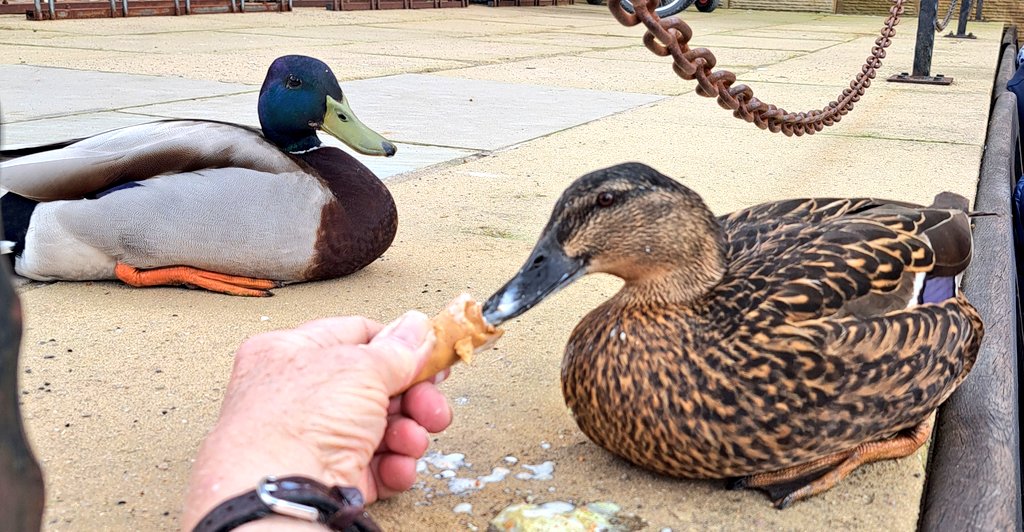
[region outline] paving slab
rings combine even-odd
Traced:
[[[301,9],[291,13],[33,23],[0,16],[0,27],[101,35],[153,33],[137,42],[159,46],[166,33],[203,32],[293,36],[319,40],[307,50],[333,64],[362,120],[415,145],[402,145],[398,154],[422,155],[422,165],[387,180],[403,219],[393,248],[367,269],[344,279],[290,286],[268,299],[241,299],[173,288],[136,290],[114,283],[35,283],[21,288],[28,325],[21,372],[28,431],[48,476],[46,530],[174,530],[191,458],[218,410],[236,346],[249,335],[333,314],[361,314],[386,321],[413,307],[431,314],[462,290],[484,297],[500,286],[524,259],[565,185],[587,171],[628,160],[645,161],[699,191],[717,213],[764,201],[796,196],[869,195],[924,202],[943,189],[974,197],[988,104],[984,78],[991,80],[999,39],[999,24],[970,24],[980,41],[956,47],[937,38],[935,63],[965,80],[949,88],[888,86],[878,81],[840,124],[812,137],[792,138],[761,132],[693,92],[693,83],[674,78],[666,58],[643,61],[640,28],[622,28],[601,5],[334,13]],[[561,354],[572,323],[618,289],[619,281],[601,276],[584,279],[508,325],[505,338],[470,367],[458,367],[444,387],[456,411],[454,425],[431,441],[431,451],[465,453],[473,467],[459,470],[459,477],[481,476],[514,455],[520,464],[556,463],[551,481],[508,479],[467,495],[454,495],[429,467],[414,490],[370,508],[386,530],[480,530],[502,507],[526,500],[612,501],[647,521],[649,530],[916,530],[927,453],[861,468],[833,490],[780,513],[757,492],[726,492],[719,482],[679,481],[646,473],[610,456],[583,438],[565,408],[558,385]],[[697,35],[723,35],[722,63],[750,67],[740,72],[759,96],[797,110],[820,107],[848,81],[868,52],[861,42],[881,28],[881,18],[721,10],[708,14],[685,12]],[[182,76],[196,81],[244,81],[249,92],[238,95],[207,94],[190,105],[147,100],[123,112],[119,96],[94,113],[82,111],[82,128],[163,113],[252,113],[252,96],[275,50],[256,49],[210,54],[138,54],[84,50],[79,69]],[[395,56],[396,46],[352,54],[335,26],[356,25],[360,43],[371,43],[374,29],[387,28],[378,41],[384,46],[400,32],[500,42],[507,35],[519,44],[558,44],[552,33],[566,32],[567,49],[554,55],[487,62],[483,57],[454,60]],[[73,49],[57,34],[30,56],[25,47],[0,44],[0,62],[13,62],[10,52],[40,66],[74,66]],[[62,127],[59,119],[30,119],[5,127],[5,135],[46,138]],[[913,21],[905,21],[885,65],[912,62]],[[637,44],[600,52],[600,46],[626,36]],[[958,109],[928,110],[945,100],[956,101]],[[469,502],[472,514],[456,514],[453,506]],[[806,50],[788,50],[793,41],[811,41]]]
[[[875,34],[882,28],[889,13],[882,15],[853,17],[845,15],[808,14],[807,18],[802,21],[790,19],[780,19],[770,26],[773,30],[786,34],[792,31],[801,31],[825,33],[832,34],[838,32],[855,32],[867,34]],[[898,34],[915,36],[917,15],[902,16],[898,27]]]
[[[44,42],[55,37],[65,37],[70,34],[64,32],[48,31],[44,29],[30,29],[26,28],[22,29],[3,28],[3,30],[0,34],[0,42],[7,44],[23,44],[27,42],[36,41]]]
[[[519,82],[568,88],[593,89],[604,91],[650,93],[664,95],[673,95],[693,90],[692,84],[679,79],[672,71],[670,62],[662,61],[664,69],[645,62],[639,65],[634,62],[596,58],[573,55],[559,55],[551,57],[530,59],[513,62],[504,62],[491,65],[471,66],[457,70],[440,71],[436,75],[500,82]]]
[[[554,55],[567,52],[588,50],[584,47],[541,42],[522,38],[518,41],[509,41],[499,40],[493,41],[463,36],[434,35],[412,40],[369,42],[344,46],[345,51],[368,54],[402,55],[414,57],[468,61],[483,63],[498,63],[510,60]],[[501,39],[501,34],[493,37],[493,39]]]
[[[320,41],[316,38],[273,35],[250,34],[231,32],[208,31],[200,32],[161,33],[159,39],[154,39],[152,34],[136,34],[101,36],[77,36],[62,40],[62,45],[75,48],[121,52],[143,52],[148,54],[201,53],[210,53],[217,54],[227,51],[245,51],[269,48],[284,49],[315,45]],[[338,39],[336,44],[345,44],[345,39]]]
[[[472,24],[467,24],[465,20],[457,15],[450,18],[425,21],[407,21],[377,24],[377,26],[388,28],[405,29],[420,31],[429,31],[439,35],[470,36],[489,36],[524,33],[529,33],[535,31],[535,25],[527,23],[511,23],[504,21],[481,19],[474,20]]]
[[[494,150],[658,100],[659,96],[615,93],[602,91],[565,89],[525,84],[515,84],[451,78],[431,75],[407,74],[348,82],[343,87],[360,119],[392,140],[482,150]],[[165,117],[195,117],[258,124],[255,112],[257,93],[207,99],[202,107],[191,101],[152,105],[132,108],[136,112]],[[458,111],[458,120],[451,120],[451,113]]]
[[[877,36],[869,36],[833,46],[828,49],[829,56],[834,57],[835,63],[824,62],[815,54],[803,55],[784,62],[766,66],[744,77],[745,80],[809,84],[847,85],[867,58]],[[935,53],[932,60],[931,73],[956,77],[957,72],[962,73],[956,81],[958,87],[972,92],[991,90],[992,78],[984,74],[990,67],[977,61],[976,56],[991,53],[983,45],[990,39],[997,39],[1001,30],[991,25],[978,27],[976,33],[985,33],[986,40],[977,43],[960,40],[936,38],[935,43]],[[914,45],[911,37],[915,31],[900,25],[900,33],[888,50],[880,68],[877,81],[881,82],[889,75],[912,71]]]
[[[337,39],[344,42],[388,42],[420,39],[434,35],[430,32],[413,29],[398,29],[366,25],[350,24],[342,24],[340,20],[338,25],[326,25],[310,27],[279,26],[267,24],[256,27],[226,30],[230,33],[273,35],[288,37],[305,37],[321,39],[327,36],[332,40]]]
[[[500,43],[528,43],[537,44],[541,43],[566,48],[570,51],[574,49],[588,50],[614,48],[636,48],[636,36],[624,36],[604,35],[593,33],[568,34],[563,31],[545,31],[526,34],[491,36],[483,36],[473,39],[479,41],[492,41]]]
[[[461,79],[432,75],[406,74],[389,78],[381,78],[350,84],[355,91],[352,97],[365,101],[360,112],[368,117],[375,116],[388,123],[387,129],[394,130],[398,139],[410,142],[435,143],[444,138],[444,145],[469,148],[495,149],[581,124],[631,108],[659,100],[661,96],[646,94],[625,94],[606,91],[569,89],[524,83],[508,83]],[[373,98],[358,97],[360,89]],[[458,109],[458,119],[453,121],[451,113]]]
[[[989,90],[971,90],[961,87],[956,96],[956,105],[950,105],[950,91],[942,87],[896,83],[876,82],[852,111],[841,119],[841,127],[827,128],[814,136],[836,136],[897,139],[978,146],[983,146],[986,128],[967,128],[977,108],[986,106],[989,98]],[[679,97],[664,101],[652,108],[652,115],[648,120],[667,125],[673,122],[699,125],[700,127],[745,132],[756,127],[743,121],[722,122],[715,99],[702,97],[691,92]],[[752,75],[747,72],[740,74],[739,82],[748,83],[758,98],[792,112],[821,109],[840,96],[845,85],[836,86],[771,83],[748,79]],[[863,113],[859,111],[866,106],[878,106],[885,109],[898,109],[897,112]],[[902,116],[928,116],[929,120],[901,120]],[[687,109],[702,110],[704,113],[687,113]],[[961,70],[955,73],[960,80],[965,71]]]
[[[205,96],[233,94],[254,89],[250,86],[198,80],[188,80],[140,75],[115,75],[107,73],[22,65],[8,65],[0,69],[0,84],[3,88],[3,111],[5,123],[88,112],[101,111],[176,100],[187,100],[197,95]],[[88,91],[77,89],[89,87]]]
[[[773,37],[751,37],[735,35],[717,34],[705,35],[694,35],[689,44],[691,48],[703,47],[712,49],[725,48],[756,49],[768,49],[786,51],[811,52],[825,49],[837,45],[837,40],[813,39],[792,39],[787,36],[777,35]]]
[[[98,71],[127,73],[142,72],[153,75],[183,77],[193,79],[208,79],[231,83],[261,84],[266,72],[266,66],[281,55],[294,54],[314,56],[332,65],[336,75],[343,81],[375,77],[407,72],[427,72],[470,66],[474,63],[463,61],[357,53],[350,52],[338,45],[315,45],[283,48],[270,47],[254,50],[207,53],[201,51],[181,50],[159,55],[159,61],[145,52],[118,52],[116,57],[109,52],[68,48],[59,48],[59,52],[41,47],[3,47],[11,53],[0,57],[0,63],[25,64],[46,64],[50,66]]]
[[[776,64],[786,60],[803,55],[807,52],[766,49],[715,48],[713,52],[717,60],[717,68],[723,68],[730,69],[755,67]],[[657,63],[670,66],[670,62],[666,58],[657,56],[644,47],[639,47],[634,47],[585,52],[578,55],[584,57],[616,61]],[[690,84],[677,78],[679,85]],[[646,70],[644,75],[650,75]]]
[[[848,41],[865,34],[865,32],[856,32],[852,31],[842,32],[831,32],[813,31],[805,30],[801,31],[797,30],[787,31],[783,34],[777,29],[773,28],[767,29],[748,28],[723,32],[720,33],[725,35],[749,38],[763,38],[797,40],[826,41],[834,41],[843,42]],[[866,32],[870,34],[875,32]]]
[[[128,113],[104,111],[106,112],[86,113],[50,118],[28,120],[4,127],[0,133],[0,144],[4,149],[21,148],[93,135],[114,129],[152,121],[154,117]],[[3,97],[0,101],[0,116],[6,116],[4,103],[7,99]]]

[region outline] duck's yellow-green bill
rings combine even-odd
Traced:
[[[348,104],[347,99],[343,97],[340,102],[327,95],[327,108],[321,128],[326,132],[337,138],[358,152],[369,155],[393,156],[397,151],[395,145],[362,123],[355,115]]]

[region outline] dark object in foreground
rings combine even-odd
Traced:
[[[974,364],[983,332],[980,317],[955,286],[971,259],[972,239],[967,199],[948,193],[940,194],[932,207],[872,199],[800,199],[764,204],[715,219],[697,194],[647,166],[631,162],[582,176],[563,194],[530,257],[519,272],[483,306],[485,318],[494,325],[518,315],[588,272],[610,273],[626,280],[620,292],[586,316],[571,334],[562,367],[563,394],[581,430],[597,444],[638,465],[663,474],[689,478],[746,477],[734,486],[766,488],[779,508],[828,489],[863,463],[909,455],[922,445],[930,433],[929,417],[963,380]]]
[[[11,283],[8,268],[5,264],[0,264],[0,344],[0,530],[15,531],[34,531],[40,529],[44,503],[44,485],[40,468],[27,441],[20,412],[18,389],[18,360],[22,329],[22,317],[20,303]]]

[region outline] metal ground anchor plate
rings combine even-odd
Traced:
[[[894,82],[940,85],[950,85],[954,79],[950,77],[946,77],[940,74],[935,76],[914,76],[905,72],[897,75],[890,76],[886,81]]]
[[[950,32],[943,37],[947,38],[968,39],[974,39],[978,38],[972,33],[962,34],[957,34]]]

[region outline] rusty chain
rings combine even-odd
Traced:
[[[772,104],[765,103],[754,97],[752,89],[743,84],[734,85],[737,75],[727,70],[712,71],[717,61],[712,52],[705,48],[690,49],[687,44],[692,37],[692,29],[676,15],[662,20],[654,11],[659,0],[633,1],[634,14],[622,9],[621,0],[608,0],[609,10],[623,26],[632,27],[642,22],[647,29],[642,41],[656,56],[673,56],[673,69],[682,79],[698,81],[696,93],[706,97],[716,97],[720,106],[733,112],[735,117],[754,123],[757,127],[789,136],[815,133],[841,120],[842,116],[849,112],[871,84],[895,33],[895,27],[904,11],[905,0],[893,0],[889,15],[864,65],[840,96],[821,110],[791,113]]]
[[[944,30],[947,26],[951,19],[955,8],[959,0],[952,0],[948,8],[946,15],[941,23],[938,20],[934,21],[934,27],[936,32],[940,32]]]

